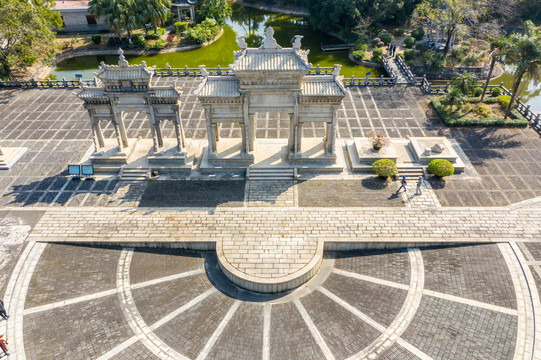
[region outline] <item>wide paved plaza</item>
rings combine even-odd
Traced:
[[[415,184],[409,184],[407,193],[395,194],[398,184],[381,182],[369,174],[305,177],[299,180],[253,181],[234,174],[181,176],[164,180],[125,182],[109,176],[91,180],[73,180],[66,176],[67,164],[78,163],[93,147],[88,114],[75,95],[77,90],[58,89],[0,90],[0,144],[5,147],[24,147],[28,149],[12,169],[0,171],[0,294],[11,318],[0,321],[0,334],[6,334],[12,359],[465,359],[541,359],[541,138],[534,129],[445,128],[429,111],[428,98],[416,87],[397,86],[388,88],[352,87],[338,115],[338,137],[344,140],[367,135],[370,130],[380,130],[393,138],[444,136],[455,139],[471,164],[469,172],[444,181],[428,180],[421,196],[414,196]],[[263,277],[277,276],[321,250],[321,268],[306,284],[286,293],[266,294],[248,291],[234,284],[221,269],[219,256],[224,256],[243,273]],[[155,78],[155,84],[171,84],[174,80],[182,90],[181,115],[187,138],[206,139],[204,113],[193,92],[200,81],[195,77]],[[256,138],[287,138],[289,119],[282,113],[259,113],[256,119]],[[151,137],[147,119],[139,113],[127,113],[125,120],[129,138]],[[304,127],[305,137],[323,137],[324,128]],[[240,137],[240,128],[220,127],[222,137]],[[174,127],[165,127],[163,136],[174,137]],[[106,138],[115,137],[111,126],[104,128]]]

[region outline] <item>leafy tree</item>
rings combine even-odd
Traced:
[[[54,47],[55,33],[52,28],[62,29],[62,21],[59,12],[51,11],[51,7],[54,6],[54,2],[38,0],[34,0],[30,2],[26,0],[0,0],[0,26],[0,78],[10,78],[14,66],[21,65],[24,67],[30,65],[35,61],[45,59],[54,55]]]
[[[140,26],[143,25],[146,31],[146,26],[143,24],[150,22],[155,29],[168,19],[171,11],[171,0],[137,0],[136,5],[138,12],[140,15]]]
[[[451,81],[451,85],[456,88],[460,90],[463,94],[467,96],[471,94],[476,86],[477,79],[475,75],[467,72],[466,72],[454,77]]]
[[[215,19],[217,23],[221,26],[225,25],[225,20],[232,14],[232,10],[230,4],[225,0],[204,0],[197,14],[199,20],[203,20],[207,18],[211,18]]]
[[[140,27],[142,23],[141,18],[141,13],[137,8],[137,4],[135,0],[90,0],[89,5],[89,13],[97,17],[101,16],[105,16],[105,23],[120,37],[123,30],[127,31],[129,37],[131,37],[131,31]]]
[[[465,100],[465,98],[462,92],[458,88],[454,87],[451,87],[445,97],[446,104],[447,103],[449,115],[450,113],[451,115],[453,106],[456,105],[458,109],[459,108],[461,107]]]
[[[417,6],[415,17],[429,16],[432,20],[433,24],[445,27],[446,44],[444,50],[445,55],[449,52],[451,38],[456,34],[460,27],[470,27],[474,26],[478,23],[480,18],[484,16],[488,10],[488,0],[425,0]]]
[[[307,6],[310,12],[310,19],[313,25],[320,29],[324,29],[331,32],[340,33],[344,30],[354,29],[358,23],[361,16],[360,12],[356,7],[357,0],[321,0],[319,1],[308,1]]]
[[[489,54],[491,61],[488,74],[487,73],[487,78],[483,86],[483,91],[481,97],[481,101],[483,101],[485,96],[486,91],[491,79],[492,75],[496,62],[501,61],[501,56],[500,58],[502,48],[505,42],[505,38],[501,38],[491,41],[491,53]]]
[[[524,23],[524,33],[520,34],[516,33],[511,34],[503,47],[502,51],[504,62],[514,67],[514,76],[512,94],[508,108],[505,115],[506,119],[509,115],[514,103],[515,99],[520,93],[519,89],[522,78],[525,76],[532,79],[536,85],[541,79],[541,27],[537,27],[529,20]]]

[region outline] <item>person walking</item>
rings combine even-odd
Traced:
[[[9,356],[8,349],[7,351],[7,346],[5,346],[9,343],[7,341],[3,339],[3,335],[0,335],[0,347],[3,351],[6,356]]]
[[[9,315],[7,315],[4,305],[3,301],[0,298],[0,316],[2,316],[6,321],[9,317]]]
[[[401,181],[401,185],[397,191],[395,192],[398,193],[399,193],[401,189],[404,189],[404,191],[407,191],[406,186],[407,184],[406,177],[407,176],[403,175]]]
[[[415,195],[421,195],[422,193],[422,186],[424,182],[424,180],[422,176],[419,176],[419,179],[417,183],[417,186]]]

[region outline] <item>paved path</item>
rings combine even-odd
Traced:
[[[177,209],[173,211],[150,209],[69,208],[69,210],[57,209],[47,211],[30,236],[33,241],[128,243],[177,242],[214,242],[218,239],[228,240],[242,238],[283,236],[293,238],[317,239],[321,241],[362,242],[432,243],[457,242],[536,241],[541,239],[541,212],[523,208],[369,208],[216,208],[211,210]]]

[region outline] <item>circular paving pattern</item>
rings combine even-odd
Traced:
[[[216,253],[169,249],[131,249],[95,248],[61,245],[30,244],[27,249],[15,285],[5,293],[12,314],[7,331],[10,344],[19,356],[24,352],[26,359],[139,359],[475,359],[509,359],[521,351],[521,359],[528,358],[527,333],[529,329],[526,308],[525,279],[520,277],[520,263],[513,259],[514,250],[511,245],[491,245],[386,251],[369,251],[326,253],[317,274],[310,280],[296,289],[279,294],[254,293],[232,283],[222,272]]]

